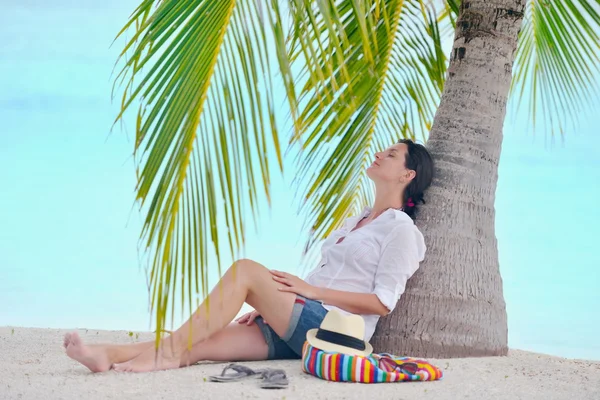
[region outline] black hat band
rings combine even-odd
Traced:
[[[366,349],[366,346],[364,341],[351,336],[327,330],[322,329],[318,329],[316,334],[316,338],[330,343],[362,351]]]

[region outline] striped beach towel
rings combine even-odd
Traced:
[[[442,370],[424,360],[407,357],[399,357],[388,354],[373,354],[368,357],[346,355],[338,353],[329,353],[313,347],[306,342],[303,349],[303,371],[314,376],[325,380],[341,382],[380,383],[406,381],[431,381],[441,379],[443,375]],[[403,370],[391,370],[387,368],[380,362],[381,358],[391,359],[399,365],[406,363],[416,364],[416,369],[410,372]]]

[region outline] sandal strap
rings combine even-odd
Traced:
[[[271,378],[278,377],[287,378],[285,371],[280,369],[268,369],[263,372],[262,373],[262,378],[268,380],[273,379]]]
[[[239,373],[244,373],[248,375],[255,375],[258,373],[257,372],[250,368],[239,364],[230,364],[224,368],[221,374],[221,376],[225,376],[228,370],[232,370]]]

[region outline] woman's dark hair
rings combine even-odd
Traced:
[[[416,175],[404,190],[403,197],[403,209],[414,221],[418,211],[418,204],[425,204],[424,196],[424,192],[430,185],[432,181],[434,168],[432,157],[428,151],[423,145],[415,143],[409,139],[404,139],[397,142],[407,145],[407,152],[405,156],[405,165],[407,169],[415,171]]]

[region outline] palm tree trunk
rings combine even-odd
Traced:
[[[428,204],[423,207],[417,222],[424,234],[428,245],[426,260],[410,281],[394,312],[380,322],[373,343],[377,351],[424,357],[453,357],[503,355],[507,353],[507,319],[498,259],[494,204],[503,125],[514,57],[524,9],[524,0],[463,0],[457,24],[447,81],[428,141],[428,146],[436,162],[436,175],[432,186],[427,194]]]

